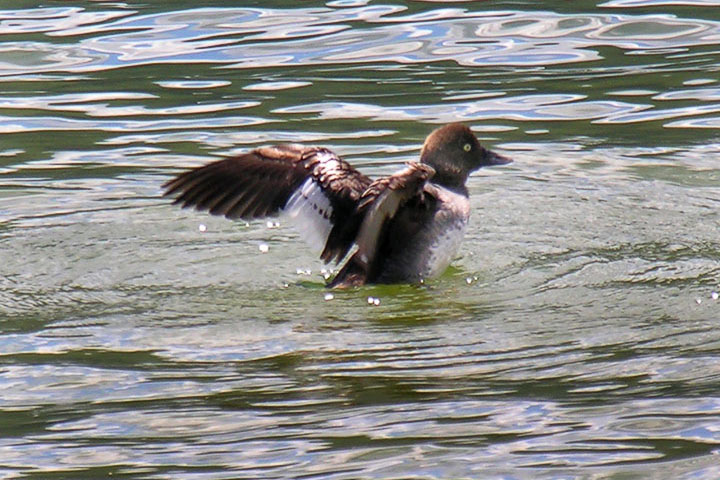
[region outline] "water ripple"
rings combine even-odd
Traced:
[[[397,15],[403,8],[379,5],[337,9],[315,8],[284,10],[262,9],[200,9],[184,12],[141,15],[112,11],[91,13],[75,8],[45,9],[45,15],[29,15],[21,21],[4,20],[5,34],[22,33],[29,29],[53,36],[78,37],[78,42],[54,45],[43,42],[5,42],[0,52],[3,74],[36,73],[62,70],[79,72],[109,69],[152,62],[200,62],[225,63],[238,68],[256,68],[282,65],[388,61],[407,63],[450,60],[461,65],[545,65],[595,61],[601,58],[596,49],[607,46],[631,50],[663,49],[715,44],[720,35],[719,22],[675,18],[669,15],[576,15],[571,18],[549,12],[474,12],[461,9],[439,9],[412,15]],[[365,29],[350,28],[347,23],[365,23]]]
[[[148,120],[111,120],[103,121],[83,120],[58,117],[46,117],[38,116],[25,118],[0,116],[0,133],[24,133],[36,131],[88,131],[94,130],[110,132],[178,130],[239,127],[269,123],[271,120],[249,117],[232,116],[206,119]]]
[[[95,3],[92,8],[58,6],[0,11],[0,86],[0,383],[0,476],[87,478],[404,478],[719,478],[720,364],[718,233],[720,92],[716,85],[720,23],[709,1],[609,0],[599,7],[583,2],[516,3],[503,11],[475,2],[379,2],[339,0],[300,8],[187,8]],[[289,229],[260,221],[232,222],[171,207],[161,196],[161,184],[176,171],[264,144],[298,142],[327,145],[374,178],[417,158],[428,124],[466,120],[483,141],[514,158],[513,165],[475,173],[468,181],[473,214],[460,255],[445,275],[422,286],[377,286],[336,292],[327,300],[321,265]]]
[[[365,104],[324,102],[316,104],[302,105],[278,109],[272,112],[282,114],[317,113],[321,119],[354,118],[370,118],[374,120],[397,120],[420,119],[435,123],[446,123],[454,121],[468,121],[492,119],[500,119],[526,121],[587,120],[606,118],[625,117],[650,107],[646,105],[634,105],[626,102],[608,101],[586,101],[580,95],[551,95],[545,94],[507,97],[487,100],[437,104],[433,105],[407,105],[392,107]]]
[[[716,44],[720,34],[720,22],[675,17],[671,15],[588,14],[567,16],[551,12],[483,12],[454,8],[442,8],[406,14],[403,7],[377,5],[352,7],[291,9],[203,8],[190,11],[148,14],[123,11],[87,12],[77,8],[42,9],[37,12],[7,12],[4,25],[9,35],[24,33],[32,22],[39,22],[33,29],[51,38],[63,37],[62,43],[39,40],[9,40],[0,47],[0,74],[34,81],[52,72],[82,73],[159,64],[215,63],[225,67],[255,70],[281,66],[340,65],[380,63],[411,65],[450,61],[466,68],[516,66],[528,69],[528,80],[547,73],[532,68],[584,63],[595,78],[646,74],[665,70],[662,64],[632,61],[629,66],[594,67],[592,62],[603,60],[607,46],[631,54],[667,55],[670,51],[682,51],[686,62],[693,62],[686,49]],[[508,91],[496,92],[502,83],[489,78],[495,93],[459,93],[436,105],[431,102],[402,107],[327,101],[269,107],[272,113],[320,113],[319,118],[371,118],[375,120],[422,119],[431,122],[496,119],[521,122],[538,122],[564,120],[590,120],[600,124],[646,123],[683,117],[705,117],[666,123],[672,128],[717,128],[716,122],[706,115],[718,112],[715,105],[693,105],[669,109],[650,104],[587,99],[585,95],[565,91],[536,94]],[[220,113],[239,108],[266,107],[267,99],[215,102],[196,102],[150,108],[148,94],[141,91],[134,92],[70,94],[52,97],[21,96],[5,98],[0,110],[31,109],[83,114],[94,117],[190,115]],[[72,118],[39,117],[34,119],[4,117],[4,133],[41,130],[41,123],[49,130],[95,129],[100,131],[215,128],[257,125],[271,120],[258,116],[219,120],[201,125],[193,121],[174,125],[151,122],[89,122]],[[245,92],[272,93],[314,84],[306,79],[281,77],[240,85]],[[204,89],[232,87],[228,80],[179,80],[161,82],[162,87],[199,93]],[[676,100],[716,101],[716,88],[675,91],[652,97],[653,102]],[[496,100],[481,99],[483,95],[504,94],[507,98]],[[411,75],[406,83],[419,86],[423,79]],[[580,69],[567,80],[582,81]],[[527,129],[532,133],[549,133],[542,129]],[[453,98],[467,101],[453,104]],[[371,78],[369,84],[384,80]]]
[[[636,8],[662,6],[672,5],[689,6],[699,6],[716,7],[717,3],[716,0],[610,0],[610,1],[600,4],[601,7],[614,8]]]
[[[97,103],[104,101],[148,100],[157,97],[149,94],[122,92],[103,92],[95,93],[69,94],[37,97],[29,96],[0,99],[0,109],[34,109],[51,111],[74,112],[80,112],[92,117],[109,117],[147,115],[153,116],[188,115],[202,113],[210,113],[222,111],[247,108],[259,105],[259,102],[241,101],[199,105],[185,105],[153,109],[144,105],[126,106],[110,106],[105,103]]]

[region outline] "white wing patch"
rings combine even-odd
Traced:
[[[313,248],[321,252],[325,245],[333,225],[330,219],[333,211],[329,198],[323,192],[321,187],[311,176],[292,194],[283,210],[283,216],[289,219],[304,240]]]

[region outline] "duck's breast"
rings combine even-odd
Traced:
[[[413,282],[441,275],[456,255],[464,236],[469,218],[470,206],[467,196],[439,187],[433,190],[437,200],[432,213],[425,218],[424,224],[407,237],[393,236],[393,241],[398,243],[394,248],[388,249],[393,252],[387,259],[379,276],[380,283],[405,282]]]

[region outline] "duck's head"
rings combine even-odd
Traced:
[[[422,148],[420,161],[434,168],[436,172],[432,181],[446,187],[464,190],[464,186],[468,176],[471,172],[485,166],[509,164],[512,160],[483,147],[474,134],[467,126],[460,123],[451,123],[435,130],[427,137]]]

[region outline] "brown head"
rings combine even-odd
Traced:
[[[422,148],[420,161],[434,168],[436,172],[432,180],[433,182],[451,189],[466,192],[465,185],[467,178],[471,172],[485,166],[509,164],[512,160],[483,147],[474,134],[467,126],[459,123],[451,123],[435,130],[427,137]]]

